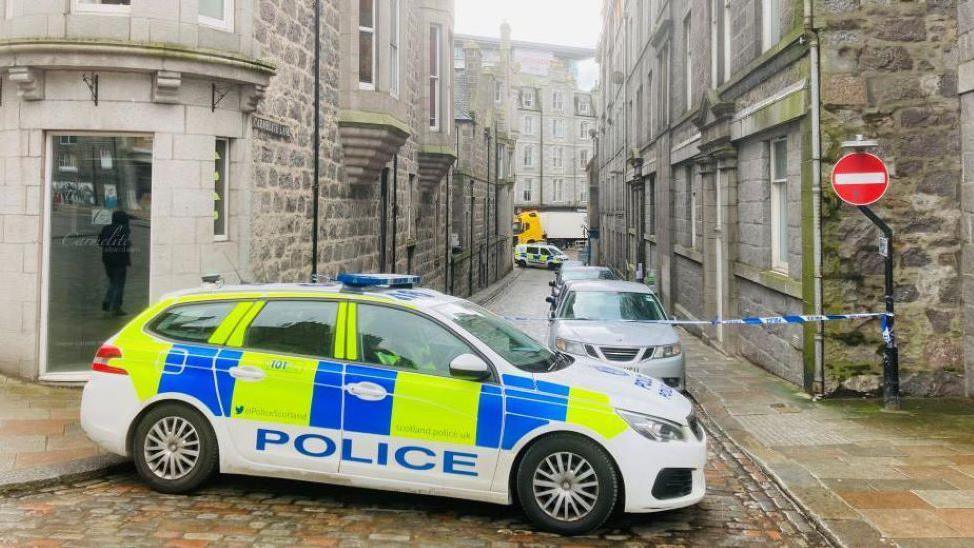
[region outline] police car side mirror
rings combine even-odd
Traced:
[[[453,359],[450,364],[450,373],[452,377],[466,380],[477,381],[481,381],[490,377],[492,372],[488,364],[481,358],[473,354],[463,354]]]
[[[553,281],[549,281],[549,284],[547,284],[551,287],[555,287],[555,282]]]

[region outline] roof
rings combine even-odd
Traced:
[[[651,288],[642,283],[616,280],[581,280],[577,281],[569,282],[572,291],[579,292],[620,292],[639,293],[654,294]]]
[[[589,48],[515,40],[511,40],[510,44],[512,48],[532,49],[549,51],[561,57],[579,60],[591,58],[595,57],[595,48]],[[479,44],[488,44],[499,48],[501,44],[500,38],[461,34],[456,34],[454,38],[456,42],[463,42],[472,41]]]
[[[287,283],[232,285],[225,285],[221,287],[205,287],[182,290],[167,294],[164,298],[179,298],[230,295],[237,297],[244,295],[257,298],[266,297],[273,297],[277,294],[305,294],[309,296],[343,294],[351,297],[360,296],[406,301],[416,301],[423,300],[425,304],[438,304],[457,300],[457,298],[432,289],[420,288],[413,289],[405,288],[383,288],[379,287],[366,289],[352,288],[337,282],[319,283]]]

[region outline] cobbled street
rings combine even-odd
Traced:
[[[710,437],[710,456],[707,468],[708,495],[699,506],[659,514],[618,516],[592,536],[564,538],[533,531],[517,508],[461,501],[296,482],[229,476],[221,476],[194,496],[166,496],[151,491],[128,469],[106,477],[29,492],[9,494],[0,499],[0,545],[85,546],[124,546],[285,545],[348,546],[397,543],[424,545],[502,546],[519,545],[629,545],[732,546],[758,544],[823,547],[828,543],[750,458],[729,441],[704,417]],[[525,270],[515,274],[514,282],[486,305],[502,315],[543,317],[552,273],[540,270]],[[544,338],[545,322],[531,322],[521,325],[537,338]]]

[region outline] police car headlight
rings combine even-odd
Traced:
[[[663,346],[659,353],[659,358],[668,358],[678,356],[682,353],[681,345],[678,343],[676,344]]]
[[[583,356],[587,355],[583,343],[556,337],[555,346],[558,351],[570,354]]]
[[[627,422],[629,426],[647,438],[658,442],[685,441],[684,427],[676,423],[660,418],[642,414],[618,410],[617,414]]]

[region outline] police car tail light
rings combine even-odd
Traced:
[[[121,350],[117,347],[113,345],[105,344],[99,348],[92,363],[92,371],[114,374],[127,375],[128,373],[126,370],[109,365],[109,360],[123,357]]]

